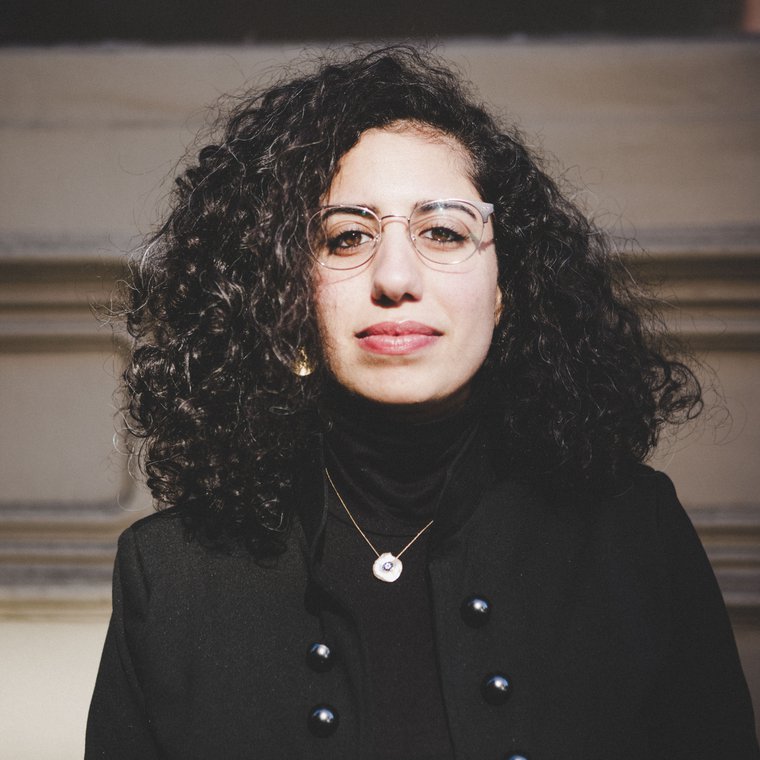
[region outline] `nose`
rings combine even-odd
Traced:
[[[382,219],[383,229],[376,253],[372,261],[372,299],[378,304],[396,304],[406,301],[416,301],[422,297],[422,278],[421,263],[409,236],[406,218],[389,216]]]

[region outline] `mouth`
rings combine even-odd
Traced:
[[[399,322],[385,322],[374,324],[356,333],[356,337],[362,349],[374,354],[393,355],[408,355],[420,350],[436,342],[443,335],[440,331],[428,325],[414,321],[408,320]]]

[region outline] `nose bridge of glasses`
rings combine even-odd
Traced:
[[[405,222],[408,228],[411,222],[411,218],[400,214],[386,214],[388,215],[378,216],[378,220],[380,229],[382,231],[384,227],[387,220],[395,220],[398,222]]]
[[[378,223],[378,233],[375,239],[375,245],[378,246],[383,238],[386,222],[394,222],[401,223],[405,226],[407,239],[414,245],[414,240],[411,229],[411,218],[400,214],[388,214],[377,217]]]

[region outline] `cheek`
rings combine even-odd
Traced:
[[[497,323],[501,313],[501,293],[498,286],[495,262],[492,266],[488,266],[484,272],[469,282],[461,284],[451,296],[456,299],[459,318],[461,322],[467,324],[469,329],[482,341],[487,338],[489,342],[494,328]]]
[[[331,289],[318,280],[316,281],[316,294],[315,298],[318,324],[323,343],[329,346],[331,333],[333,330],[333,326],[335,310],[335,303],[330,299]]]
[[[350,303],[346,289],[341,287],[341,283],[332,281],[329,272],[325,275],[317,274],[314,279],[315,285],[315,299],[317,315],[317,321],[324,349],[329,359],[339,341],[341,327],[350,323]]]

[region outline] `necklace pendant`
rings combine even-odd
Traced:
[[[376,578],[385,582],[395,582],[401,575],[403,568],[403,564],[400,559],[387,551],[378,557],[373,564],[373,573]]]

